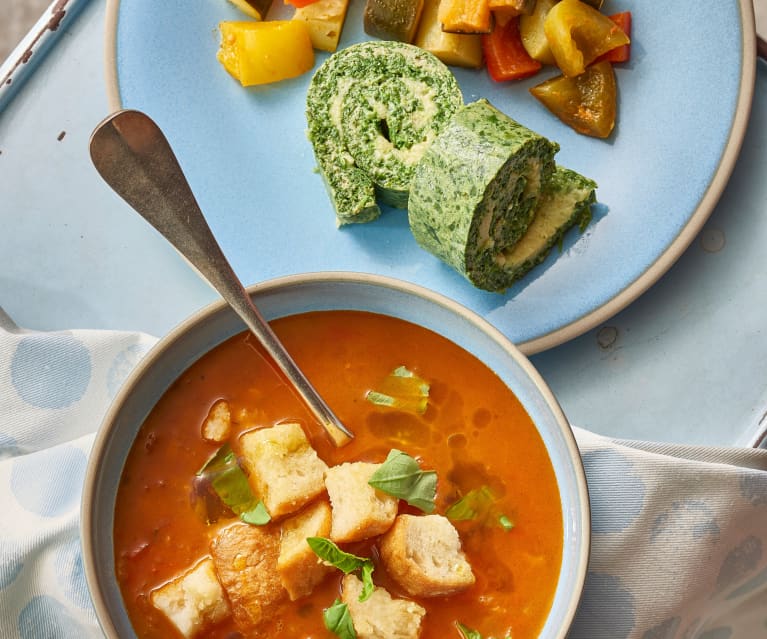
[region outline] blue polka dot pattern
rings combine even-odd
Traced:
[[[665,621],[662,623],[647,631],[642,635],[642,639],[675,639],[681,621],[679,617],[675,617]]]
[[[630,636],[635,624],[635,604],[634,597],[617,576],[588,572],[582,599],[567,639],[625,639]]]
[[[67,598],[80,608],[85,609],[90,607],[90,600],[85,579],[79,539],[75,539],[63,545],[56,555],[55,564],[57,578],[61,587]]]
[[[632,462],[617,451],[609,449],[597,449],[583,454],[583,461],[587,474],[600,480],[589,482],[589,493],[592,511],[592,530],[595,534],[604,533],[616,533],[626,529],[641,513],[645,494],[645,486],[641,478],[634,473]],[[615,500],[616,493],[624,496],[619,500]]]
[[[742,582],[754,569],[761,559],[763,552],[761,540],[754,536],[749,536],[736,547],[728,553],[723,562],[717,577],[716,586],[717,591],[720,592]]]
[[[25,509],[42,516],[49,517],[58,516],[78,506],[86,464],[86,455],[79,449],[69,445],[45,450],[34,454],[20,457],[14,461],[11,474],[11,490],[19,504]]]
[[[0,433],[0,461],[18,456],[22,452],[14,438],[6,434]]]
[[[701,500],[684,499],[672,503],[671,509],[659,514],[655,519],[652,526],[650,537],[650,541],[654,542],[662,537],[664,533],[679,535],[685,532],[694,539],[698,540],[708,537],[715,540],[719,537],[720,530],[710,506]]]
[[[767,506],[767,474],[750,472],[742,475],[740,481],[740,486],[741,492],[744,498],[755,506]]]
[[[146,348],[142,345],[138,344],[133,344],[117,354],[108,371],[107,376],[107,390],[111,398],[114,397],[122,384],[133,369],[146,352]]]
[[[11,381],[18,395],[27,403],[39,408],[60,409],[71,405],[79,400],[86,391],[91,375],[91,363],[89,350],[69,333],[49,333],[26,336],[19,341],[11,363]]]
[[[0,591],[13,583],[23,568],[23,557],[21,549],[10,543],[11,542],[0,541]]]
[[[87,632],[84,628],[68,611],[61,603],[48,596],[35,596],[22,610],[18,619],[18,629],[21,639],[82,639],[87,636]]]

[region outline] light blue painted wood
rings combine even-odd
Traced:
[[[759,424],[767,408],[767,275],[765,265],[767,234],[767,63],[757,64],[754,106],[740,157],[729,184],[705,228],[668,274],[633,304],[599,328],[532,359],[554,391],[572,422],[597,432],[621,437],[714,444],[750,443],[765,426]],[[90,163],[87,148],[90,132],[108,111],[103,68],[103,2],[85,2],[79,18],[67,24],[59,34],[54,54],[45,57],[0,114],[0,306],[22,327],[47,330],[84,327],[140,330],[160,336],[188,315],[216,297],[173,250],[103,184]]]

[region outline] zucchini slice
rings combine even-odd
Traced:
[[[415,165],[462,103],[462,94],[455,78],[448,68],[433,55],[410,44],[391,41],[366,41],[345,48],[329,57],[315,72],[307,93],[308,136],[334,208],[338,225],[374,220],[381,213],[377,202],[406,209]]]
[[[365,7],[363,20],[364,30],[367,34],[380,39],[412,43],[419,23],[425,0],[367,0]]]
[[[492,291],[503,291],[513,280],[513,274],[502,265],[504,252],[514,246],[527,230],[533,218],[543,187],[549,180],[555,168],[554,158],[559,146],[513,120],[495,108],[484,98],[460,108],[442,132],[434,141],[416,167],[409,204],[409,221],[411,230],[419,245],[453,267],[477,287]]]

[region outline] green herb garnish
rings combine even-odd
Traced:
[[[319,558],[347,574],[360,570],[363,587],[359,598],[360,602],[367,600],[372,594],[375,588],[372,578],[374,565],[371,559],[357,556],[342,550],[332,541],[323,537],[310,537],[306,539],[310,547]]]
[[[228,444],[224,444],[211,456],[197,473],[197,477],[208,481],[220,500],[245,522],[260,525],[268,523],[271,519],[262,502],[253,495],[247,477],[239,465],[236,456]]]
[[[337,598],[332,605],[323,611],[323,616],[325,627],[331,632],[335,634],[341,639],[356,639],[356,634],[347,605]]]
[[[454,622],[461,635],[465,639],[483,639],[482,635],[477,631],[470,628],[459,622]],[[511,639],[511,635],[506,635],[505,639]],[[493,639],[491,637],[487,639]]]
[[[452,521],[477,521],[483,524],[494,521],[506,531],[512,530],[514,525],[510,518],[503,513],[498,512],[496,506],[497,498],[488,486],[482,486],[481,488],[473,489],[446,509],[445,515]]]
[[[383,463],[373,474],[368,482],[373,487],[395,497],[403,499],[409,504],[427,513],[433,512],[435,505],[437,475],[435,471],[423,471],[413,457],[399,450],[392,449]]]
[[[499,523],[504,530],[509,531],[514,528],[514,524],[507,515],[500,515],[498,519]]]
[[[366,395],[366,399],[375,405],[387,407],[418,414],[422,414],[427,410],[430,386],[425,380],[419,377],[404,366],[400,366],[379,383],[377,389],[369,391]]]

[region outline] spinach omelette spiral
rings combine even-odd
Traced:
[[[311,80],[307,95],[308,136],[334,208],[338,225],[371,221],[380,215],[379,202],[398,208],[407,208],[410,188],[416,164],[463,102],[461,90],[452,72],[432,54],[412,45],[393,41],[366,41],[351,46],[332,55],[318,69]]]

